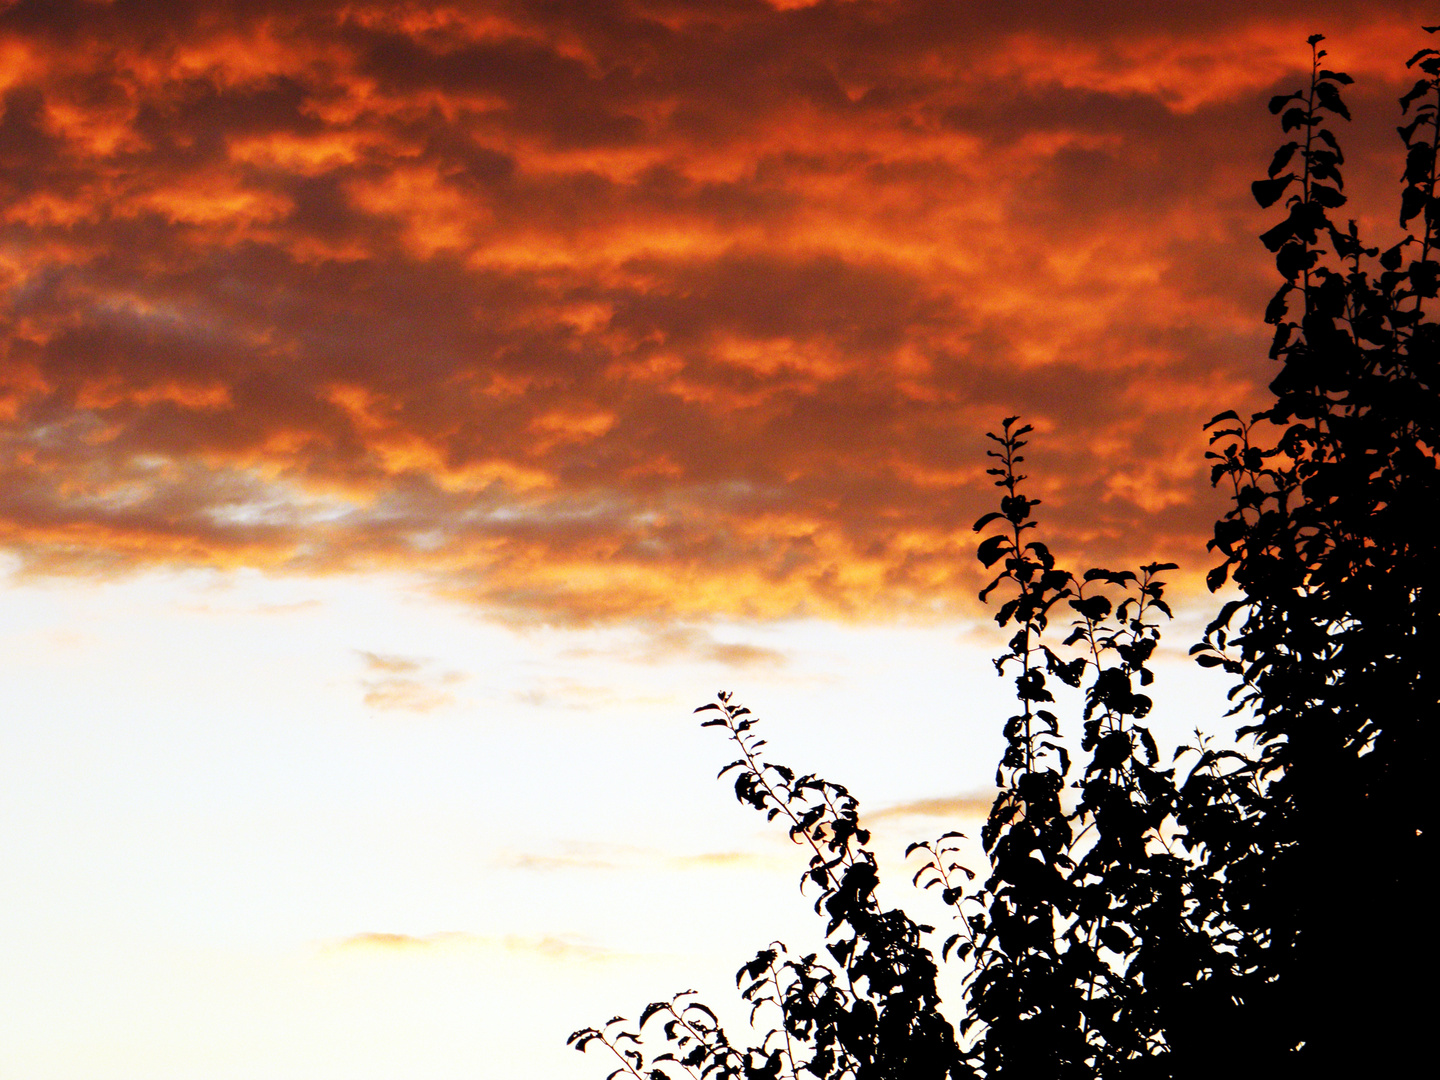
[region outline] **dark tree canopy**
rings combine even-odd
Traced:
[[[1440,559],[1434,515],[1440,504],[1440,333],[1432,313],[1440,283],[1440,194],[1436,190],[1440,52],[1423,48],[1406,63],[1418,79],[1401,100],[1405,154],[1399,221],[1406,238],[1382,253],[1333,216],[1346,202],[1335,121],[1350,119],[1341,93],[1351,77],[1326,68],[1317,34],[1309,86],[1270,101],[1286,139],[1253,192],[1261,207],[1283,206],[1284,218],[1262,236],[1283,281],[1264,317],[1274,327],[1272,405],[1248,418],[1228,411],[1210,421],[1212,480],[1231,496],[1209,547],[1223,559],[1208,576],[1212,591],[1236,587],[1191,653],[1231,676],[1239,749],[1215,750],[1202,738],[1166,766],[1145,723],[1168,564],[1074,572],[1060,566],[1041,539],[1020,470],[1028,427],[1010,417],[990,439],[999,508],[978,520],[980,561],[996,575],[980,596],[998,600],[997,622],[1014,634],[995,667],[1015,680],[1018,711],[1006,721],[996,800],[981,835],[990,866],[982,886],[955,859],[957,833],[911,847],[923,863],[915,882],[938,890],[955,915],[936,956],[926,944],[930,929],[876,902],[877,866],[854,799],[843,787],[766,760],[752,715],[726,695],[700,710],[739,750],[730,766],[738,799],[783,822],[811,854],[804,884],[817,891],[828,955],[791,956],[775,943],[738,972],[743,997],[774,1026],[756,1047],[732,1046],[711,1012],[687,993],[570,1037],[578,1049],[608,1047],[622,1075],[642,1080],[676,1077],[908,1080],[1008,1076],[1029,1078],[1274,1076],[1300,1069],[1359,1075],[1421,1061],[1423,987],[1434,957],[1424,883],[1433,852],[1428,807],[1440,648]],[[965,999],[946,1015],[936,989],[937,962],[966,965]],[[1084,704],[1074,731],[1056,714],[1055,684],[1080,689]],[[645,1051],[657,1023],[666,1049]]]

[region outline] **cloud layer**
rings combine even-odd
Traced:
[[[592,3],[43,2],[5,4],[0,14],[0,342],[0,541],[38,572],[110,572],[167,562],[317,571],[396,566],[431,573],[436,587],[522,622],[704,615],[867,617],[965,610],[975,591],[970,522],[990,505],[982,431],[1019,412],[1040,429],[1031,462],[1055,546],[1093,560],[1197,559],[1217,506],[1202,469],[1200,422],[1221,409],[1254,403],[1268,378],[1259,313],[1272,286],[1248,189],[1279,137],[1263,101],[1302,79],[1309,32],[1328,33],[1333,63],[1355,75],[1350,183],[1362,225],[1392,225],[1395,99],[1428,4],[1312,4],[1196,3],[1099,16],[1093,5],[956,5],[935,0],[636,0]]]

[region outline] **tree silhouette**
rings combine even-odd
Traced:
[[[738,799],[777,819],[812,853],[802,886],[817,889],[828,955],[791,956],[775,942],[737,973],[744,998],[773,1025],[757,1047],[733,1047],[709,1010],[687,993],[570,1037],[576,1048],[608,1047],[624,1076],[887,1080],[973,1077],[1154,1077],[1271,1076],[1300,1068],[1359,1074],[1420,1061],[1424,998],[1416,983],[1431,970],[1425,887],[1433,849],[1428,806],[1440,634],[1437,543],[1440,331],[1427,307],[1440,289],[1440,194],[1436,190],[1440,52],[1423,48],[1406,64],[1420,76],[1401,101],[1406,152],[1399,221],[1406,238],[1382,253],[1330,218],[1344,203],[1341,147],[1329,124],[1350,117],[1341,94],[1351,77],[1328,69],[1314,35],[1309,87],[1269,102],[1288,138],[1252,191],[1262,208],[1284,202],[1285,218],[1261,236],[1283,280],[1264,317],[1274,327],[1272,405],[1247,419],[1228,411],[1210,421],[1212,480],[1232,496],[1209,545],[1223,560],[1208,576],[1211,591],[1238,586],[1192,651],[1200,664],[1230,673],[1239,749],[1215,750],[1202,738],[1165,769],[1147,726],[1149,662],[1159,642],[1167,564],[1069,572],[1040,540],[1020,469],[1028,426],[1006,418],[990,452],[1000,508],[978,520],[980,562],[997,574],[980,595],[1001,597],[996,621],[1014,633],[995,667],[1014,678],[1019,710],[1006,721],[997,797],[982,833],[990,874],[981,886],[956,861],[955,832],[918,845],[917,885],[938,890],[955,915],[938,960],[967,966],[957,1032],[942,1011],[926,927],[876,901],[877,867],[854,800],[843,787],[766,760],[753,716],[727,694],[699,710],[739,748],[730,766]],[[1077,766],[1051,690],[1057,682],[1082,692]],[[647,1057],[643,1039],[658,1021],[667,1050]],[[1072,810],[1061,804],[1067,786],[1079,794]]]

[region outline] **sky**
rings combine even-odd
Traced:
[[[1179,562],[1156,724],[1173,745],[1198,725],[1223,732],[1224,684],[1182,662],[1207,613],[1205,540],[1223,499],[1209,488],[1203,422],[1222,409],[1259,407],[1270,375],[1262,311],[1277,282],[1257,236],[1273,219],[1249,197],[1281,136],[1264,102],[1302,85],[1314,32],[1350,75],[1346,208],[1372,243],[1396,242],[1398,98],[1434,5],[1418,3],[973,4],[938,0],[622,0],[438,3],[0,1],[0,520],[0,1074],[37,1078],[601,1077],[609,1068],[563,1048],[568,1032],[694,985],[723,1007],[734,969],[771,940],[819,933],[795,887],[804,859],[712,779],[727,751],[689,712],[725,688],[763,715],[776,758],[848,785],[861,799],[896,901],[907,901],[904,844],[983,817],[1006,707],[970,524],[993,505],[984,433],[1016,413],[1037,429],[1026,458],[1045,538],[1069,566]]]

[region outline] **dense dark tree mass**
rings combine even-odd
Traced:
[[[1128,571],[1063,569],[1040,539],[1019,468],[1028,427],[1006,419],[991,452],[1000,508],[978,520],[980,561],[998,575],[983,591],[1013,635],[996,668],[1014,677],[1019,709],[1006,722],[998,795],[982,834],[990,875],[980,887],[954,859],[955,833],[911,848],[925,863],[916,881],[940,890],[956,921],[935,957],[922,926],[875,900],[876,865],[853,798],[842,787],[765,760],[752,715],[725,695],[702,711],[740,750],[730,767],[738,798],[786,824],[811,854],[807,875],[826,923],[827,958],[764,950],[737,975],[745,998],[777,1020],[758,1047],[732,1046],[710,1011],[686,994],[571,1037],[577,1048],[609,1048],[623,1076],[759,1078],[1162,1077],[1367,1073],[1422,1061],[1432,916],[1422,888],[1434,852],[1427,818],[1440,637],[1437,541],[1440,334],[1432,311],[1440,281],[1440,199],[1435,188],[1440,52],[1424,48],[1407,62],[1419,78],[1402,100],[1405,159],[1399,218],[1406,239],[1385,251],[1365,246],[1353,221],[1341,226],[1343,152],[1331,124],[1350,119],[1341,93],[1351,77],[1328,69],[1316,35],[1309,87],[1270,101],[1286,139],[1253,192],[1261,207],[1283,206],[1285,218],[1261,236],[1284,280],[1264,316],[1274,327],[1272,405],[1247,419],[1229,411],[1210,421],[1212,481],[1233,496],[1209,546],[1224,560],[1209,575],[1210,588],[1238,587],[1192,651],[1200,664],[1230,673],[1240,749],[1184,748],[1166,768],[1145,722],[1168,563]],[[934,982],[939,962],[967,965],[965,1000],[943,1013]],[[1062,725],[1051,689],[1059,682],[1084,694],[1077,732]]]

